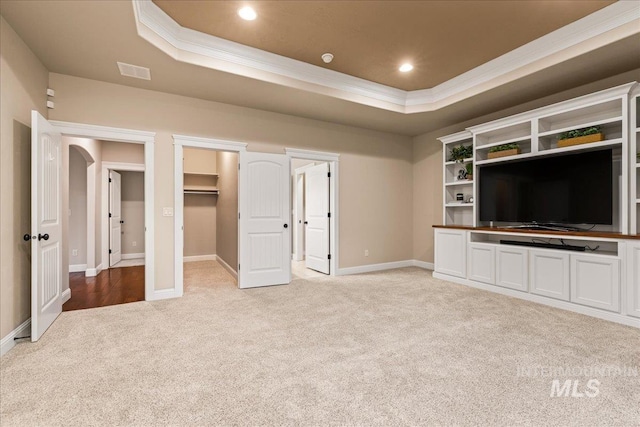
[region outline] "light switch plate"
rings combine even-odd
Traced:
[[[172,217],[173,215],[173,208],[171,207],[164,207],[163,210],[163,216],[168,217]]]

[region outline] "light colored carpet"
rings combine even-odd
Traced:
[[[284,425],[320,426],[329,425],[534,425],[639,425],[640,377],[599,376],[599,393],[595,398],[550,397],[552,377],[518,377],[518,369],[537,366],[570,368],[596,366],[638,367],[640,363],[640,334],[639,330],[434,279],[429,272],[415,268],[337,278],[294,279],[292,285],[239,291],[231,278],[216,262],[185,265],[186,289],[184,298],[151,303],[143,302],[63,313],[39,342],[20,344],[1,359],[1,426],[74,425],[214,425],[261,426]],[[579,377],[581,390],[590,377]]]

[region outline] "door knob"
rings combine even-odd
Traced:
[[[308,221],[304,221],[304,224],[307,225],[308,225]]]
[[[288,224],[284,224],[284,228],[288,228]]]
[[[24,234],[23,239],[25,241],[30,241],[32,238],[30,234],[28,233],[26,234]]]
[[[46,234],[38,234],[38,238],[39,242],[41,240],[45,240],[45,241],[49,239],[49,235],[45,233]]]

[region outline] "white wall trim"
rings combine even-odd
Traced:
[[[81,272],[85,272],[87,269],[87,264],[77,264],[75,265],[69,265],[69,273]]]
[[[120,128],[93,125],[60,121],[49,121],[52,125],[64,135],[77,137],[120,142],[144,144],[145,161],[144,166],[145,177],[144,181],[145,207],[145,299],[149,299],[154,291],[155,281],[155,220],[154,216],[155,204],[154,187],[155,183],[154,168],[154,150],[155,132],[151,132]],[[103,257],[101,264],[94,270],[84,272],[87,277],[98,275],[106,261]],[[102,190],[105,190],[103,178]],[[104,226],[102,234],[104,244]],[[102,201],[104,202],[104,192]]]
[[[71,291],[70,289],[66,289],[62,294],[61,296],[62,300],[62,305],[71,299]]]
[[[324,152],[320,151],[308,150],[293,148],[285,148],[285,152],[289,157],[294,158],[309,160],[320,161],[328,162],[339,161],[340,153]]]
[[[184,195],[183,190],[184,184],[183,165],[183,147],[211,149],[209,150],[234,152],[238,153],[238,162],[241,163],[248,144],[243,142],[212,138],[208,138],[173,134],[174,144],[174,290],[174,296],[179,297],[183,295],[184,287],[184,211]],[[240,200],[243,189],[243,183],[240,175],[238,172],[238,200]],[[241,225],[239,221],[238,226],[238,259],[240,259],[240,247]]]
[[[217,256],[217,261],[227,272],[233,276],[236,281],[238,280],[238,276],[236,271],[225,261],[221,258]]]
[[[155,301],[174,298],[182,296],[182,295],[177,294],[175,288],[170,288],[168,289],[154,290],[150,298],[149,297],[145,297],[146,302],[147,301]]]
[[[338,276],[358,274],[381,271],[401,268],[410,267],[414,266],[414,260],[402,260],[404,261],[389,262],[385,263],[371,264],[352,267],[342,268],[338,269]]]
[[[122,254],[121,257],[123,260],[136,259],[144,258],[146,254],[142,253],[132,253],[130,254]]]
[[[413,266],[428,270],[432,270],[433,271],[435,267],[434,268],[434,263],[417,260],[413,260]]]
[[[330,223],[330,241],[329,248],[331,256],[330,265],[330,276],[339,275],[339,212],[339,153],[304,150],[293,148],[285,148],[284,150],[290,164],[292,159],[300,159],[318,161],[323,161],[329,163],[329,170],[331,174],[330,184],[330,201],[329,205],[331,214]]]
[[[521,299],[553,307],[594,317],[638,328],[640,328],[640,319],[622,315],[618,313],[608,312],[598,309],[580,305],[570,302],[555,299],[493,285],[477,282],[440,273],[434,272],[433,277],[439,279],[487,291]]]
[[[20,337],[30,335],[31,331],[31,319],[29,318],[0,340],[0,356],[3,356],[16,345],[15,339],[13,338]]]
[[[216,261],[217,259],[217,255],[215,254],[207,254],[209,255],[205,255],[185,256],[183,258],[183,262],[188,262],[207,261]]]
[[[437,110],[446,106],[607,45],[639,32],[640,9],[634,1],[619,1],[462,74],[432,88],[412,91],[405,91],[271,53],[186,28],[181,26],[152,2],[147,0],[132,0],[138,35],[176,60],[260,80],[317,93],[374,107],[406,114]]]

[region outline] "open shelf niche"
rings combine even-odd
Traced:
[[[470,147],[469,152],[472,153],[473,145],[472,133],[465,131],[439,139],[443,144],[443,220],[446,225],[472,225],[474,216],[474,203],[469,201],[474,193],[474,180],[465,175],[468,163],[473,165],[473,158],[470,156],[463,159],[452,160],[452,150],[457,147]],[[462,201],[458,200],[458,195],[462,195]]]

